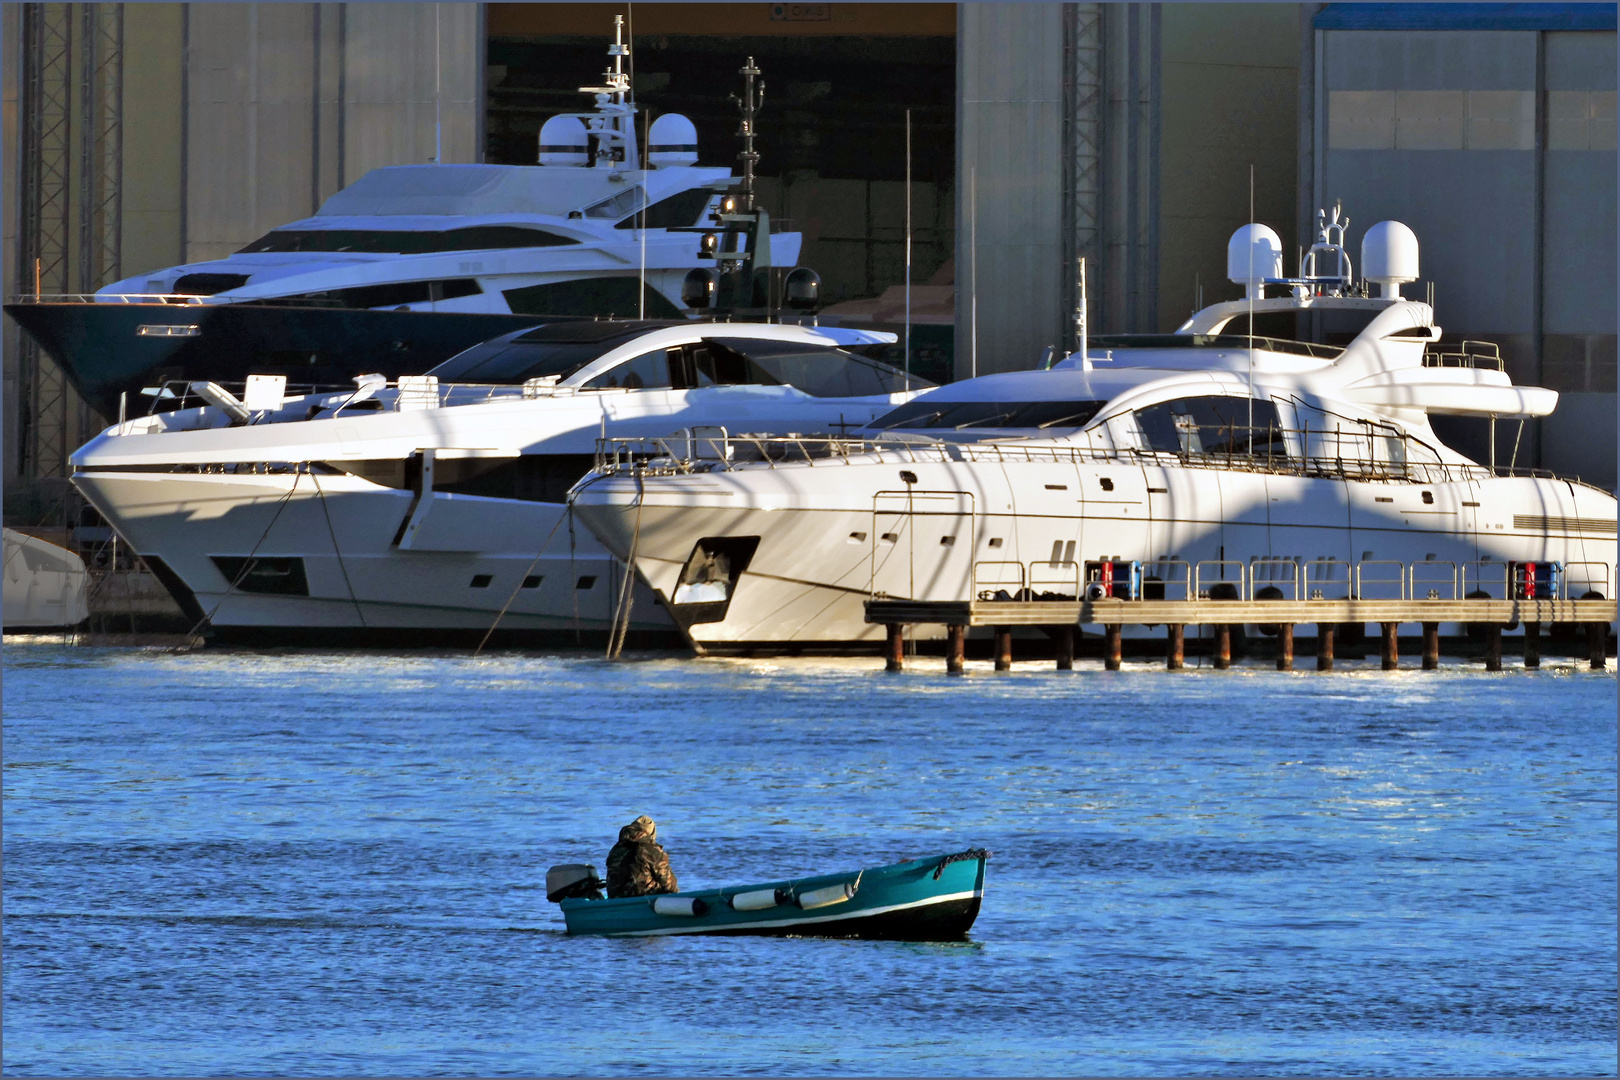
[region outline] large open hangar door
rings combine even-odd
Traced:
[[[956,10],[953,4],[745,4],[491,4],[487,7],[487,162],[533,163],[540,127],[550,115],[583,107],[578,87],[599,82],[616,13],[630,16],[636,102],[654,115],[678,111],[697,127],[701,164],[739,166],[738,109],[729,96],[741,93],[740,67],[752,55],[763,73],[767,93],[759,120],[759,196],[780,225],[806,236],[801,262],[819,272],[828,305],[874,297],[905,282],[906,111],[912,111],[912,284],[949,283],[954,242]],[[914,371],[946,377],[950,369],[948,290],[933,289],[944,296],[943,325],[914,333]],[[863,305],[878,324],[890,318],[881,305]]]

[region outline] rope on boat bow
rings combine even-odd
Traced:
[[[644,501],[644,482],[641,465],[637,464],[633,470],[637,488],[636,509],[633,532],[625,567],[625,573],[619,598],[614,609],[606,658],[614,661],[620,657],[629,629],[633,607],[633,588],[641,525],[641,512]]]
[[[939,880],[945,868],[950,864],[961,861],[980,860],[988,860],[992,854],[989,850],[981,848],[972,848],[959,853],[946,856],[942,858],[934,869],[933,880]]]

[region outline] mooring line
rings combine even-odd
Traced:
[[[633,586],[641,523],[641,512],[644,501],[644,483],[640,467],[635,470],[637,486],[636,513],[631,543],[625,565],[625,576],[618,605],[615,609],[606,659],[613,660],[619,659],[627,633],[633,608]]]
[[[535,557],[531,562],[503,605],[489,628],[474,651],[473,658],[478,657],[520,591],[524,583],[544,555],[545,551],[564,519],[563,515],[559,514],[550,532],[539,548]]]
[[[202,618],[185,634],[187,638],[193,637],[204,624],[210,623],[219,608],[245,577],[253,566],[256,553],[267,538],[297,488],[299,479],[308,463],[295,464],[293,483],[278,503],[275,513],[258,540],[244,560],[241,569],[235,579],[229,583],[227,591]]]
[[[334,550],[350,599],[362,628],[366,628],[367,624],[350,580],[338,542],[324,491],[319,483],[317,474],[312,472],[311,475],[325,516]]]

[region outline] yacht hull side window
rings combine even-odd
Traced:
[[[274,595],[308,596],[309,592],[303,559],[299,557],[256,557],[210,556],[211,560],[224,578],[238,592]]]

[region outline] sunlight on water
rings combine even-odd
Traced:
[[[1171,672],[1141,659],[1112,674],[1085,660],[1071,674],[1028,662],[1003,675],[976,661],[957,679],[927,656],[897,675],[870,659],[700,659],[640,654],[616,665],[588,655],[90,649],[6,641],[4,1070],[20,1074],[375,1073],[1254,1074],[1614,1074],[1616,679],[1550,658],[1543,671],[1491,673],[1454,661],[1435,674],[1345,661],[1337,672],[1280,674],[1259,665]],[[653,814],[684,888],[739,884],[984,846],[995,852],[972,941],[950,944],[687,938],[628,940],[568,938],[542,884],[552,862],[602,862],[620,824]]]

